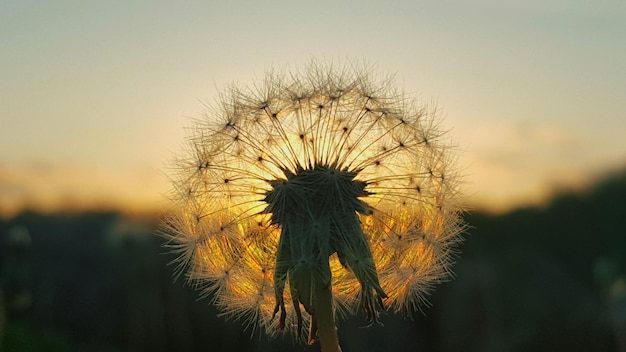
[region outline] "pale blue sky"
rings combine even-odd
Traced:
[[[137,1],[0,1],[0,199],[0,210],[31,203],[73,204],[126,201],[155,202],[169,188],[162,174],[164,166],[182,143],[187,116],[196,117],[204,110],[199,100],[213,102],[219,88],[232,82],[249,83],[270,67],[297,66],[313,58],[338,61],[348,58],[369,61],[383,73],[396,73],[400,87],[428,101],[436,101],[442,113],[443,123],[459,147],[472,201],[497,207],[534,202],[554,188],[579,183],[626,164],[626,4],[623,0],[591,1],[322,1],[195,1],[191,2]]]

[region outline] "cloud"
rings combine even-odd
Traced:
[[[505,122],[475,127],[471,132],[473,144],[465,156],[469,174],[468,187],[473,198],[472,203],[500,210],[523,204],[535,204],[545,201],[557,189],[582,187],[597,173],[599,167],[607,168],[607,165],[599,166],[596,160],[591,145],[593,141],[585,139],[582,135],[563,126],[553,124],[525,122]]]
[[[34,209],[44,211],[55,211],[88,209],[109,208],[124,210],[142,210],[149,211],[164,206],[161,195],[166,187],[158,171],[147,168],[115,170],[77,165],[42,162],[5,164],[0,167],[0,214],[11,215],[23,209]]]

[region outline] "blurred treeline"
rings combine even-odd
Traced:
[[[466,214],[467,221],[472,227],[460,249],[461,253],[455,266],[456,279],[438,286],[430,298],[431,305],[408,320],[389,314],[382,317],[385,327],[362,328],[362,316],[338,323],[343,352],[359,351],[626,351],[626,172],[612,177],[584,193],[561,195],[546,207],[523,209],[504,215]],[[162,249],[163,239],[154,235],[159,220],[128,217],[112,212],[53,215],[25,212],[12,219],[0,220],[0,351],[318,351],[319,347],[293,343],[289,336],[270,340],[243,330],[238,322],[224,321],[210,304],[210,298],[200,298],[198,292],[184,285],[183,280],[173,281],[172,268],[166,264],[173,258]]]

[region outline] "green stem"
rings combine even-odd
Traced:
[[[322,352],[341,352],[338,339],[337,331],[334,319],[333,303],[332,288],[330,283],[324,283],[321,279],[316,279],[314,283],[314,300],[315,318],[317,325],[317,332],[319,337],[321,349]]]

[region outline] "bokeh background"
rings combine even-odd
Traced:
[[[0,1],[0,351],[315,351],[317,347],[294,345],[288,337],[269,341],[220,318],[209,302],[179,281],[174,282],[161,239],[153,234],[167,205],[169,163],[184,143],[185,127],[217,99],[220,89],[229,84],[250,84],[270,68],[295,69],[313,58],[340,64],[353,60],[369,62],[381,73],[395,74],[398,86],[425,104],[437,104],[442,123],[458,150],[467,196],[467,221],[471,226],[454,269],[458,278],[437,288],[426,307],[409,321],[387,314],[384,328],[363,328],[360,318],[340,322],[340,338],[345,351],[626,351],[626,130],[626,3],[620,0],[586,1],[323,1],[217,1],[176,3],[163,1]]]

